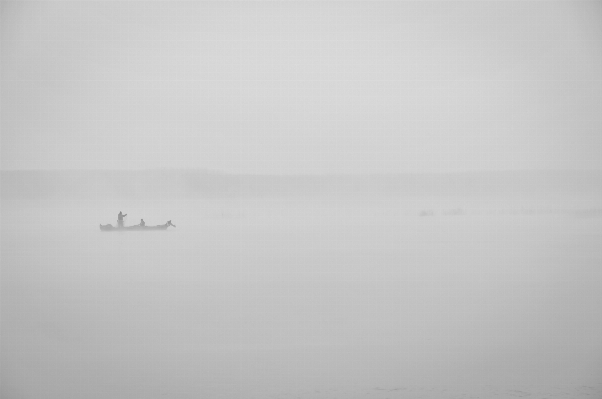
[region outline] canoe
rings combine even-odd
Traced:
[[[100,230],[103,231],[145,231],[162,230],[166,230],[170,226],[176,227],[170,220],[163,225],[149,226],[142,226],[138,225],[121,227],[115,227],[110,224],[104,225],[100,224]]]

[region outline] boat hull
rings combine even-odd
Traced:
[[[100,225],[100,230],[104,232],[113,231],[149,231],[166,230],[169,226],[168,224],[155,226],[137,226],[139,225],[134,226],[120,227],[115,227],[110,224],[106,225]]]

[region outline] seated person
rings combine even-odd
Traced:
[[[141,219],[141,221],[139,225],[142,227],[145,227],[145,223],[143,219]]]

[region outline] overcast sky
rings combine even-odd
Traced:
[[[473,2],[202,3],[182,2],[1,2],[1,169],[82,169],[205,168],[235,173],[352,173],[529,169],[602,169],[602,2],[527,2],[523,3]]]

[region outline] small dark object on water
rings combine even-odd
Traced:
[[[166,230],[170,226],[177,227],[172,223],[170,219],[168,222],[163,225],[149,226],[142,225],[138,225],[123,227],[115,227],[110,224],[104,225],[100,224],[100,230],[103,231],[141,231],[162,230]]]

